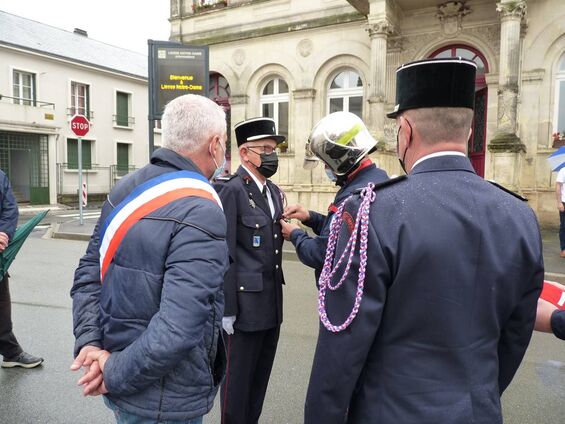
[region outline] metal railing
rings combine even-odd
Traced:
[[[130,127],[134,125],[135,123],[135,118],[133,117],[121,115],[113,115],[113,122],[118,126],[126,127]]]
[[[75,114],[79,114],[83,108],[80,108],[71,107],[67,108],[67,116],[74,116]],[[92,120],[94,117],[94,112],[91,110],[89,110],[85,112],[87,113],[82,114],[89,120]]]
[[[0,94],[0,102],[7,98],[11,103],[21,105],[50,108],[54,110],[55,108],[55,103],[40,101],[33,99],[17,97],[13,97]]]
[[[84,170],[83,176],[83,180],[87,185],[87,187],[97,187],[94,189],[89,189],[89,191],[99,193],[109,193],[119,179],[125,175],[137,169],[135,166],[125,166],[114,164],[107,166],[101,166],[97,164],[92,164],[90,168]],[[75,194],[78,187],[78,171],[67,163],[57,163],[57,195]]]

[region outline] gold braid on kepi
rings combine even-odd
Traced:
[[[335,175],[345,175],[354,168],[357,163],[376,146],[377,142],[370,134],[362,120],[354,114],[349,112],[336,112],[326,116],[316,124],[311,133],[306,148],[305,169],[309,163],[316,163],[314,157],[321,160],[332,170]]]

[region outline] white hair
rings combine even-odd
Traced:
[[[176,152],[191,153],[196,151],[215,135],[222,136],[226,133],[226,118],[224,109],[208,98],[198,95],[189,94],[175,98],[166,105],[162,118],[162,146]]]

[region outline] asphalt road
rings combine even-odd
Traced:
[[[46,362],[41,368],[29,370],[13,369],[0,369],[0,424],[52,423],[111,423],[114,419],[99,398],[83,398],[76,384],[79,375],[69,372],[73,342],[69,291],[75,267],[86,246],[85,242],[40,238],[44,230],[36,230],[28,240],[11,268],[11,287],[13,302],[13,317],[16,335],[25,349],[34,354],[43,356]],[[287,284],[285,291],[285,317],[277,356],[260,424],[301,424],[303,405],[317,333],[316,293],[313,282],[313,273],[298,263],[289,261],[284,264]],[[502,399],[506,423],[522,424],[563,423],[565,414],[565,343],[550,335],[536,334],[515,380]],[[204,421],[208,424],[219,423],[218,398],[214,408]]]

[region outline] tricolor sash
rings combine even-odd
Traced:
[[[151,179],[136,187],[125,199],[121,201],[105,220],[100,232],[100,262],[101,282],[120,244],[131,227],[140,220],[152,212],[172,202],[185,197],[196,196],[216,202],[219,207],[223,209],[221,201],[216,192],[205,177],[198,173],[190,171],[177,171],[163,174]]]

